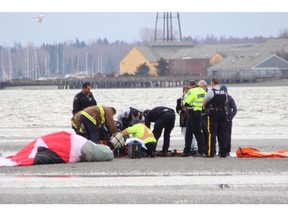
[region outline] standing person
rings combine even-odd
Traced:
[[[101,130],[108,130],[109,128],[109,132],[113,135],[117,133],[118,131],[113,117],[116,113],[115,109],[116,108],[97,105],[96,106],[92,106],[88,107],[81,111],[80,112],[80,120],[84,127],[86,131],[87,135],[87,139],[91,140],[92,142],[97,143],[99,142],[100,134]]]
[[[146,110],[143,112],[145,119],[145,125],[149,128],[150,128],[151,122],[155,122],[154,126],[153,133],[158,143],[158,141],[161,136],[163,128],[164,130],[164,140],[162,148],[161,156],[163,157],[167,157],[169,148],[170,146],[170,134],[174,127],[175,123],[175,111],[172,109],[167,107],[161,106],[157,106],[159,107],[156,107],[151,110]]]
[[[144,121],[144,118],[142,112],[137,109],[132,107],[128,107],[120,112],[117,116],[117,121],[122,125],[123,129],[127,128],[130,124],[132,120],[132,116],[138,116],[138,117],[140,121]]]
[[[220,87],[220,90],[222,90],[226,92],[228,96],[228,100],[226,110],[227,108],[227,119],[226,123],[227,129],[227,156],[230,156],[231,147],[231,143],[232,125],[232,121],[235,116],[237,113],[237,106],[233,97],[229,94],[228,95],[228,90],[226,86],[227,85],[222,84]]]
[[[207,121],[207,114],[205,110],[206,109],[202,109],[201,116],[201,124],[202,122],[201,126],[204,138],[205,144],[205,148],[204,148],[207,155],[207,148],[208,138]],[[204,80],[200,80],[198,83],[198,87],[203,88],[207,93],[208,89],[208,86],[206,81]]]
[[[86,108],[87,107],[97,105],[97,103],[91,91],[91,83],[89,82],[84,82],[82,86],[82,88],[81,92],[77,93],[75,97],[74,98],[73,104],[73,108],[72,112],[74,116],[77,112],[78,112]]]
[[[190,87],[188,86],[183,86],[182,91],[182,97],[178,98],[176,102],[176,112],[180,115],[179,122],[180,128],[181,126],[181,131],[184,136],[184,140],[185,139],[186,129],[188,116],[188,112],[185,106],[182,105],[182,102],[186,93],[189,91]],[[196,155],[198,147],[197,146],[197,142],[195,137],[193,134],[193,137],[191,145],[191,153]]]
[[[187,107],[188,113],[188,117],[186,133],[185,138],[185,145],[184,150],[182,156],[185,157],[191,156],[191,145],[193,137],[193,133],[195,136],[197,141],[198,147],[198,154],[195,156],[202,156],[206,153],[205,151],[204,138],[201,127],[201,114],[203,102],[204,96],[205,98],[206,92],[203,88],[200,88],[197,86],[195,81],[190,81],[189,84],[191,84],[191,88],[185,96],[184,100],[183,100],[182,104]]]
[[[214,157],[216,153],[216,136],[219,143],[219,156],[224,158],[227,154],[227,150],[226,129],[226,111],[227,93],[220,89],[219,83],[219,79],[216,77],[212,77],[211,81],[211,85],[212,89],[209,89],[204,99],[203,106],[206,110],[209,110],[209,114],[207,117],[208,136],[207,157]]]

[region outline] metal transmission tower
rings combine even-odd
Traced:
[[[163,12],[163,16],[159,16],[159,14],[157,11],[156,18],[155,29],[154,38],[154,42],[158,40],[167,41],[174,41],[178,40],[182,41],[182,37],[180,21],[180,16],[178,11],[175,16],[174,14],[173,16],[172,12]],[[175,26],[175,19],[177,19],[178,28],[179,32],[179,38],[175,37],[175,30],[173,27],[173,23]],[[158,29],[158,19],[162,19],[163,29]],[[162,33],[162,37],[158,35]]]

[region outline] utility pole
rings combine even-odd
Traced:
[[[35,51],[35,78],[36,80],[40,78],[40,70],[38,60],[36,48],[35,49],[34,53]]]
[[[3,50],[1,50],[1,78],[0,76],[1,80],[4,80],[4,63]]]
[[[80,63],[79,56],[79,52],[78,52],[77,65],[78,74],[80,71]]]
[[[65,62],[64,49],[63,51],[63,55],[62,66],[62,71],[64,75],[65,73]]]
[[[45,72],[44,76],[47,77],[49,77],[47,73],[47,58],[45,56],[44,62]]]
[[[103,59],[102,61],[102,55],[101,53],[99,57],[98,55],[98,72],[101,73],[102,73],[103,68],[102,63]]]
[[[56,58],[57,56],[56,63],[56,70],[58,76],[59,70],[59,63],[58,50],[57,53]]]
[[[27,47],[26,54],[26,76],[27,78],[31,78],[29,71],[30,70],[29,65],[29,50]]]
[[[12,80],[12,64],[11,51],[9,47],[9,51],[8,49],[9,53],[9,56],[8,54],[9,60],[9,70],[8,79],[11,80]]]
[[[85,55],[85,59],[86,69],[85,68],[87,74],[88,72],[88,53],[86,51]]]
[[[4,72],[5,74],[4,70],[5,72],[4,67],[4,61],[3,50],[1,50],[1,80],[4,80]]]

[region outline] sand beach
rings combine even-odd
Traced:
[[[286,108],[287,98],[285,89],[288,84],[288,80],[276,80],[278,81],[244,84],[228,84],[239,105],[239,113],[236,117],[232,145],[232,156],[227,158],[193,158],[171,157],[143,158],[139,159],[117,158],[110,162],[103,162],[45,165],[18,167],[0,167],[0,204],[7,204],[151,204],[204,204],[286,204],[281,206],[287,207],[288,199],[288,172],[287,168],[288,158],[274,159],[263,158],[251,159],[236,158],[235,153],[239,147],[252,147],[262,151],[288,150],[287,131],[287,114],[285,109],[278,109],[279,104]],[[71,100],[77,91],[43,90],[26,91],[22,90],[3,90],[3,95],[7,100],[3,102],[6,113],[2,112],[1,121],[0,151],[4,157],[16,152],[38,136],[52,131],[65,130],[69,127],[67,120],[70,116]],[[180,91],[176,89],[145,89],[141,97],[151,96],[148,104],[140,104],[131,97],[128,105],[144,107],[158,104],[167,104],[173,108]],[[126,106],[113,90],[109,92],[96,89],[95,94],[99,102],[112,101],[112,105],[121,109]],[[184,142],[178,126],[172,138],[170,149],[183,149]],[[131,89],[116,90],[123,95],[131,95]],[[34,99],[23,102],[22,98],[26,95]],[[271,103],[267,106],[268,98],[274,98],[276,102]],[[52,113],[48,111],[50,106],[56,106]],[[189,211],[193,211],[195,205],[189,205]],[[11,109],[10,103],[19,104]],[[161,138],[157,149],[161,148]],[[35,110],[30,107],[40,106]],[[258,89],[259,89],[266,94],[259,93]],[[161,96],[165,95],[173,95],[173,97]],[[46,115],[41,115],[44,109]],[[280,85],[280,88],[272,88]],[[14,113],[20,113],[16,117]],[[212,207],[214,211],[218,208]],[[255,90],[252,86],[257,86]],[[266,86],[270,88],[262,88]]]
[[[39,165],[23,167],[0,167],[0,204],[6,204],[288,204],[288,173],[287,169],[288,159],[272,159],[265,158],[249,159],[237,158],[235,154],[236,148],[251,146],[262,151],[272,151],[282,149],[287,149],[287,140],[233,140],[232,156],[225,158],[199,158],[191,157],[187,158],[179,157],[130,159],[126,158],[116,158],[110,162],[77,163],[72,164]],[[182,148],[183,143],[173,140],[170,149],[177,148]],[[2,148],[10,148],[2,145]]]

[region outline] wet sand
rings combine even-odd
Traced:
[[[287,167],[288,159],[243,159],[235,157],[235,150],[240,147],[253,147],[261,151],[273,151],[283,149],[288,149],[288,140],[281,139],[273,140],[250,139],[252,140],[237,139],[233,140],[232,151],[234,157],[222,158],[187,158],[175,157],[163,158],[159,157],[152,159],[145,158],[137,159],[127,159],[121,158],[108,162],[45,165],[22,167],[0,167],[0,203],[4,204],[288,204],[288,172]],[[0,140],[0,151],[6,156],[19,150],[32,140]],[[242,84],[228,84],[235,86],[288,86],[288,79],[262,83]],[[265,209],[266,205],[260,205],[264,213],[282,213],[286,210],[288,205],[276,205]],[[184,209],[192,213],[196,208],[203,213],[209,211],[201,205],[189,205],[188,209],[181,205],[175,214]],[[183,141],[172,140],[171,149],[183,149]],[[235,205],[232,209],[225,205],[226,213],[231,214],[235,209]],[[210,213],[216,213],[219,209],[213,206]],[[145,208],[140,208],[140,213],[144,212]],[[240,206],[239,211],[243,212],[243,206]],[[151,205],[147,213],[151,214]],[[169,205],[164,205],[165,209],[169,209]],[[132,209],[139,213],[139,208]],[[122,211],[127,212],[126,206]],[[43,205],[39,211],[43,212]],[[97,205],[96,210],[102,207]],[[256,212],[260,213],[258,207]]]
[[[81,204],[208,204],[288,204],[288,172],[287,167],[288,159],[243,159],[235,157],[235,152],[238,147],[253,147],[261,151],[271,151],[283,149],[288,149],[288,140],[234,140],[232,151],[234,156],[225,158],[198,158],[192,157],[184,158],[180,157],[131,159],[125,158],[117,158],[110,162],[103,162],[45,165],[21,167],[0,167],[0,204],[70,204],[74,203]],[[183,142],[172,140],[171,148],[183,149]],[[2,148],[9,150],[16,150],[8,146],[1,143]],[[22,144],[13,143],[20,148]]]

